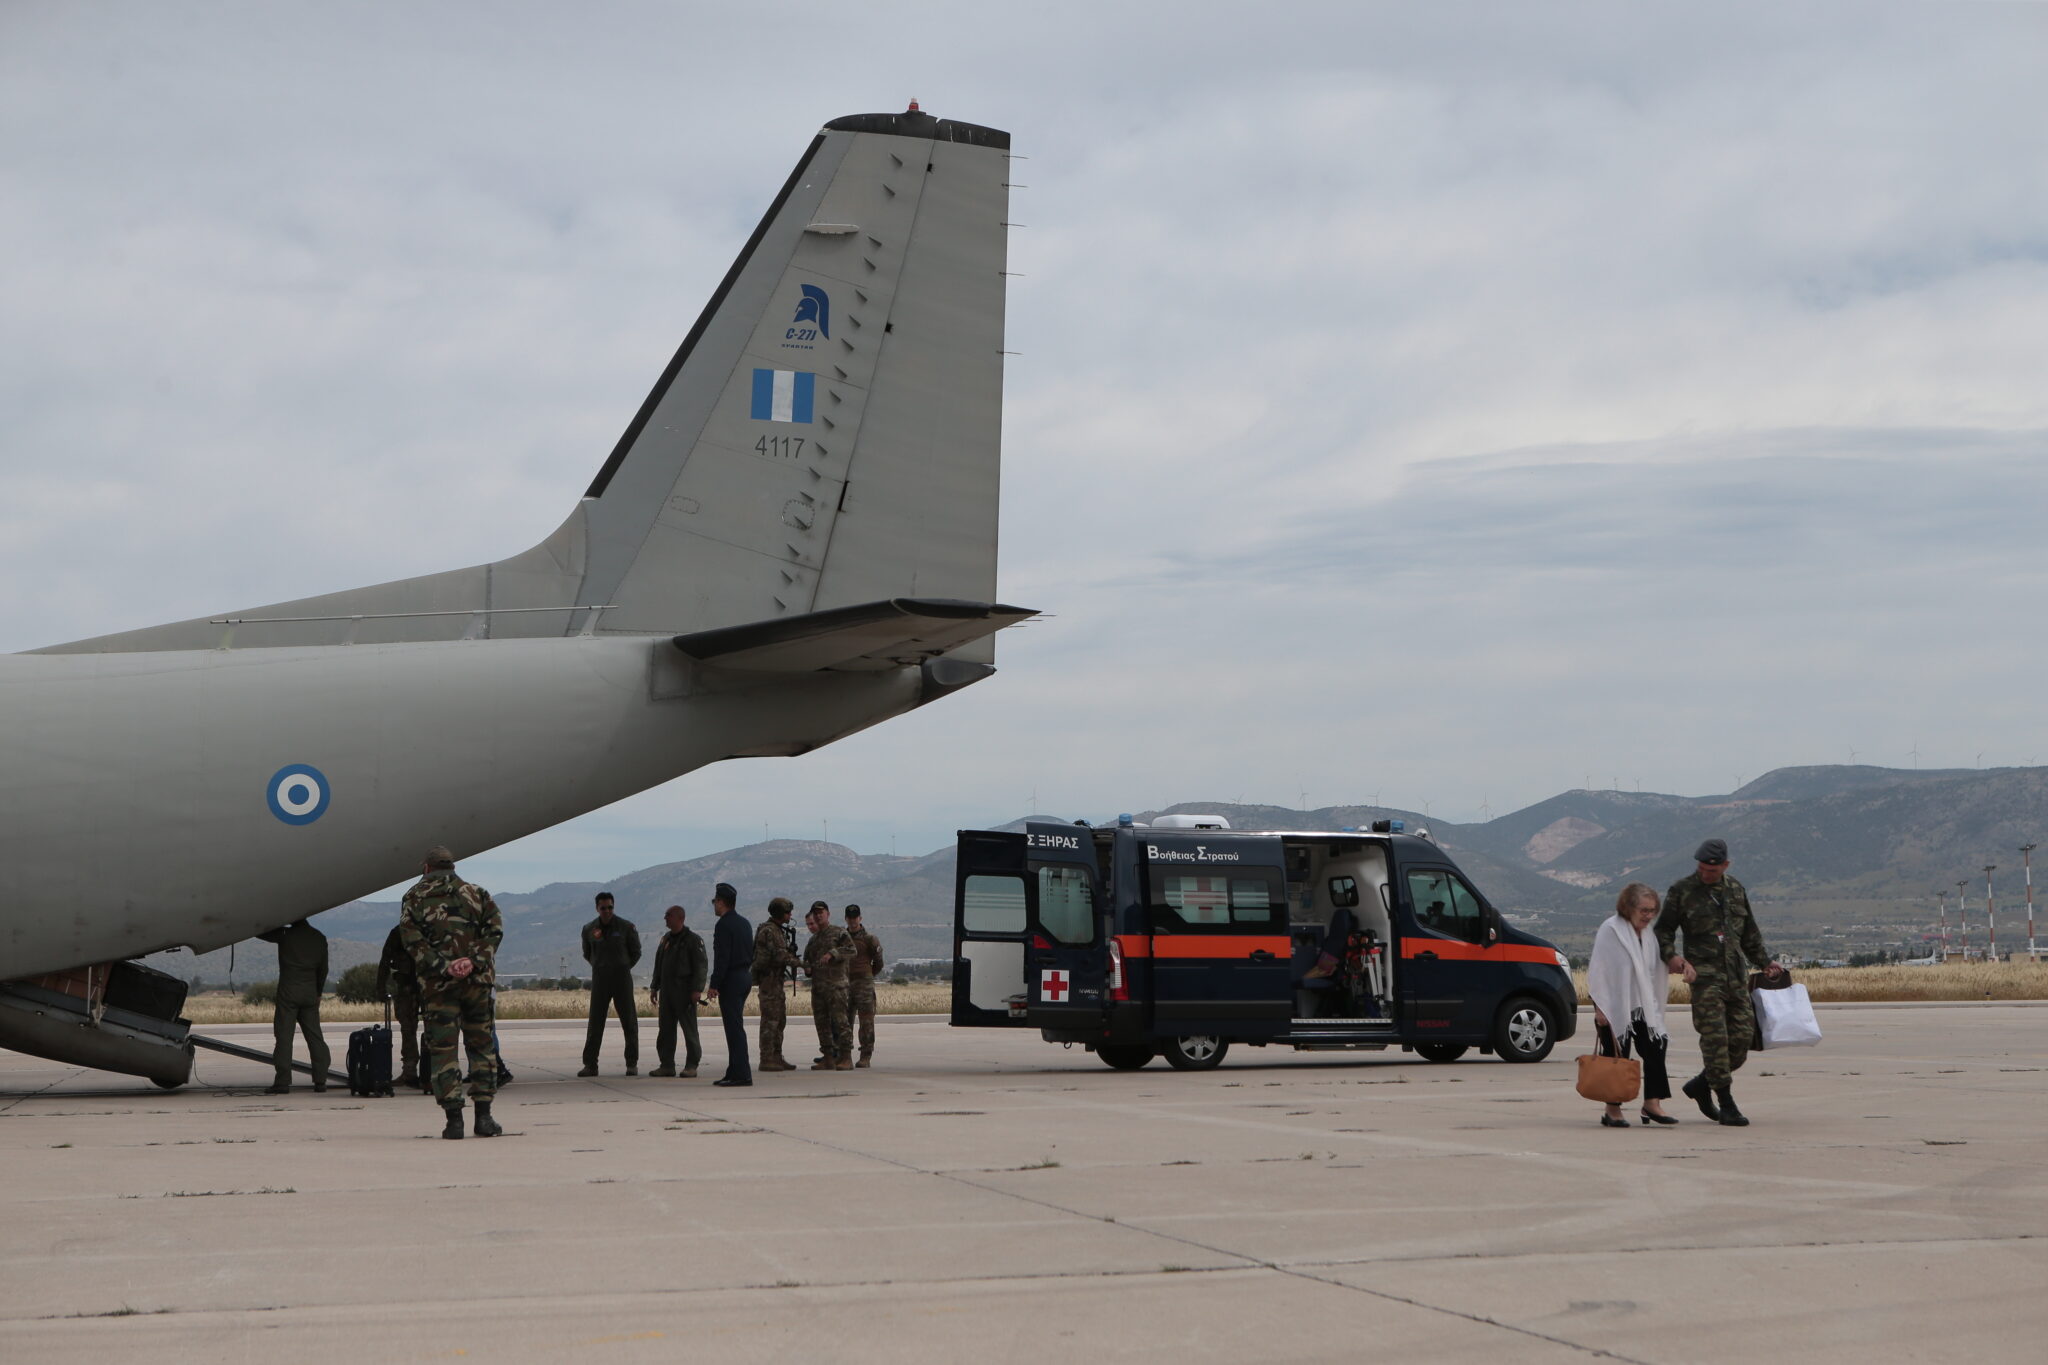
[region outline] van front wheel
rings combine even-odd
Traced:
[[[1142,1069],[1157,1055],[1152,1047],[1145,1045],[1120,1045],[1106,1044],[1098,1046],[1095,1050],[1099,1058],[1112,1069],[1131,1070]]]
[[[1191,1035],[1168,1040],[1163,1050],[1169,1065],[1176,1069],[1190,1071],[1212,1069],[1220,1064],[1228,1050],[1228,1042],[1213,1035]]]
[[[1505,1002],[1497,1014],[1494,1035],[1494,1050],[1501,1060],[1520,1063],[1538,1062],[1548,1056],[1556,1041],[1556,1032],[1548,1010],[1534,998],[1522,997]]]

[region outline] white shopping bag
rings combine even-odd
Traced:
[[[1822,1037],[1805,985],[1795,983],[1778,989],[1756,989],[1752,995],[1765,1049],[1816,1045]]]

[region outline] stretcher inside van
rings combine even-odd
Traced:
[[[1162,1055],[1179,1070],[1216,1067],[1234,1044],[1313,1050],[1411,1050],[1432,1061],[1452,1061],[1474,1049],[1517,1063],[1540,1060],[1576,1030],[1576,995],[1565,958],[1554,946],[1507,923],[1443,849],[1387,820],[1367,831],[1260,833],[1232,831],[1219,818],[1180,816],[1147,826],[1123,818],[1115,827],[1028,822],[1021,831],[960,831],[957,846],[952,1024],[961,1027],[1036,1028],[1046,1041],[1085,1046],[1113,1068],[1135,1069]]]

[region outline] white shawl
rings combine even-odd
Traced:
[[[1619,1041],[1624,1041],[1634,1018],[1641,1017],[1653,1037],[1665,1037],[1664,1006],[1668,991],[1665,968],[1658,955],[1654,925],[1640,933],[1618,916],[1608,915],[1596,932],[1588,972],[1588,992],[1597,1008],[1606,1016]]]

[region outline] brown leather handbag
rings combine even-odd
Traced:
[[[1630,1057],[1604,1055],[1596,1052],[1577,1057],[1578,1068],[1577,1091],[1584,1098],[1605,1104],[1623,1104],[1634,1100],[1641,1090],[1641,1067],[1639,1061]]]

